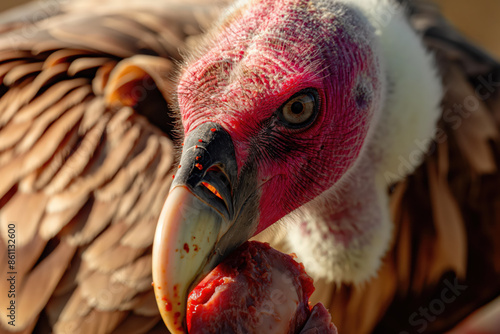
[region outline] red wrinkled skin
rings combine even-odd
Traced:
[[[263,333],[263,325],[262,312],[266,314],[272,314],[274,308],[282,302],[291,303],[282,293],[299,296],[294,315],[289,319],[274,319],[279,322],[283,321],[287,322],[288,333],[298,333],[304,325],[311,313],[308,300],[314,290],[313,281],[305,272],[304,266],[293,260],[292,256],[284,254],[272,248],[267,244],[258,242],[246,242],[213,270],[189,295],[187,309],[187,325],[190,334],[213,333]],[[295,291],[286,291],[292,286]],[[277,269],[280,274],[276,275]],[[278,281],[273,283],[273,279]]]

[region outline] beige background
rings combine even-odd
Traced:
[[[486,48],[500,59],[500,0],[436,0],[442,7],[444,13],[467,37]]]
[[[30,1],[28,0],[0,0],[0,10],[4,10],[20,4],[25,3]]]
[[[454,24],[472,40],[481,45],[493,53],[500,59],[500,0],[434,0],[441,5],[444,13]],[[0,0],[0,11],[22,3],[28,2],[30,0]]]

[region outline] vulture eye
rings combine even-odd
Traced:
[[[297,129],[305,127],[311,124],[314,120],[318,111],[318,94],[316,90],[312,89],[306,89],[292,96],[278,111],[278,117],[282,123],[283,123],[288,127]]]

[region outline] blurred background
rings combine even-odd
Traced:
[[[452,21],[469,39],[482,46],[491,53],[495,55],[497,59],[500,59],[500,0],[478,0],[474,1],[468,0],[433,0],[441,6],[443,11],[450,21]],[[31,1],[29,0],[0,0],[0,11]],[[52,1],[50,0],[41,0],[44,1]]]
[[[495,55],[497,59],[500,59],[500,0],[478,0],[474,1],[468,0],[434,0],[441,6],[443,11],[450,21],[464,33],[469,39],[482,46]]]
[[[29,2],[31,0],[1,0],[0,3],[0,11],[14,7],[21,4]]]

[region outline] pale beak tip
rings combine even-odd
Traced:
[[[153,284],[157,302],[161,315],[168,329],[174,334],[186,333],[185,326],[186,304],[189,289],[203,271],[212,254],[218,238],[222,217],[210,207],[201,201],[185,186],[176,186],[171,191],[164,206],[158,223],[153,246]]]

